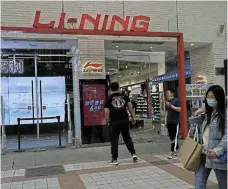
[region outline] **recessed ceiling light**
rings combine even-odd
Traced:
[[[154,47],[150,46],[151,49]]]
[[[192,43],[189,45],[194,46],[194,44]]]
[[[127,64],[126,67],[127,68],[128,68]]]
[[[119,46],[116,46],[117,49]]]

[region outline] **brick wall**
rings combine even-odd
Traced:
[[[104,43],[104,39],[94,38],[88,37],[90,38],[79,39],[78,42],[78,46],[80,50],[81,64],[81,69],[83,69],[83,66],[89,61],[105,63],[105,56]],[[85,79],[89,77],[91,80],[91,76],[94,79],[105,79],[106,77],[105,68],[104,66],[104,70],[103,74],[86,74],[88,75],[82,74],[80,78]]]
[[[223,68],[224,66],[224,60],[227,59],[227,46],[226,42],[216,42],[214,43],[213,44],[213,55],[214,67],[218,67]],[[225,76],[223,75],[215,75],[215,78],[214,83],[220,85],[225,89]]]
[[[207,76],[209,81],[220,83],[221,78],[214,77],[214,67],[218,65],[222,66],[222,61],[226,55],[223,50],[227,50],[224,35],[218,35],[217,32],[221,24],[227,23],[227,1],[178,1],[176,10],[176,1],[141,1],[137,2],[123,1],[64,1],[64,12],[66,12],[68,17],[75,17],[79,18],[82,13],[87,13],[94,15],[98,13],[121,16],[126,15],[132,16],[137,15],[145,15],[151,17],[150,30],[155,31],[177,31],[177,10],[178,12],[178,21],[179,31],[184,33],[184,40],[187,42],[203,42],[213,44],[191,51],[191,62],[193,77],[199,73],[205,73]],[[1,25],[10,26],[32,26],[35,13],[36,10],[42,10],[41,21],[45,23],[54,20],[58,21],[62,8],[62,2],[58,1],[1,1]],[[104,53],[104,48],[101,41],[104,39],[117,39],[116,37],[111,37],[107,36],[102,39],[98,37],[89,37],[89,42],[83,43],[85,39],[79,40],[79,48],[84,49],[86,45],[89,46],[88,58],[83,55],[85,59],[90,58],[93,53],[95,58],[100,53]],[[26,34],[8,34],[2,33],[2,37],[25,38],[43,38],[74,39],[78,36],[62,35]],[[147,40],[165,40],[156,38],[151,39],[145,38],[134,38],[134,39]],[[105,58],[102,56],[98,58],[101,62]],[[124,40],[128,40],[132,39],[131,37],[125,37]],[[205,52],[207,48],[210,52]],[[119,39],[124,39],[121,36]]]
[[[214,64],[213,59],[212,44],[208,44],[210,45],[204,45],[206,46],[196,49],[192,50],[190,53],[191,68],[192,74],[192,83],[196,83],[195,82],[194,80],[196,76],[201,75],[206,76],[209,83],[213,83],[214,81]]]

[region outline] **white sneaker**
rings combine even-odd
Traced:
[[[134,154],[132,155],[133,161],[134,162],[138,162],[138,157]]]
[[[113,158],[110,163],[112,165],[119,165],[118,161],[117,160],[113,160]]]
[[[173,159],[175,155],[174,152],[171,152],[167,157],[167,159]]]

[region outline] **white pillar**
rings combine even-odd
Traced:
[[[80,100],[80,88],[79,84],[80,70],[80,63],[81,65],[80,58],[80,51],[77,49],[74,53],[73,51],[73,56],[71,60],[72,65],[73,83],[73,93],[74,111],[74,118],[75,136],[75,146],[76,148],[80,148],[82,146],[81,127],[81,117]]]

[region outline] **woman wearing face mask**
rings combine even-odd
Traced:
[[[225,94],[223,88],[218,85],[212,85],[208,90],[206,94],[205,106],[204,111],[205,109],[205,119],[199,131],[199,140],[203,145],[204,149],[202,153],[201,163],[199,168],[195,175],[195,189],[206,189],[207,181],[210,173],[213,168],[214,172],[218,181],[219,189],[227,189],[227,161],[226,157],[227,151],[227,133],[226,112]],[[191,137],[194,132],[194,128],[190,132]]]

